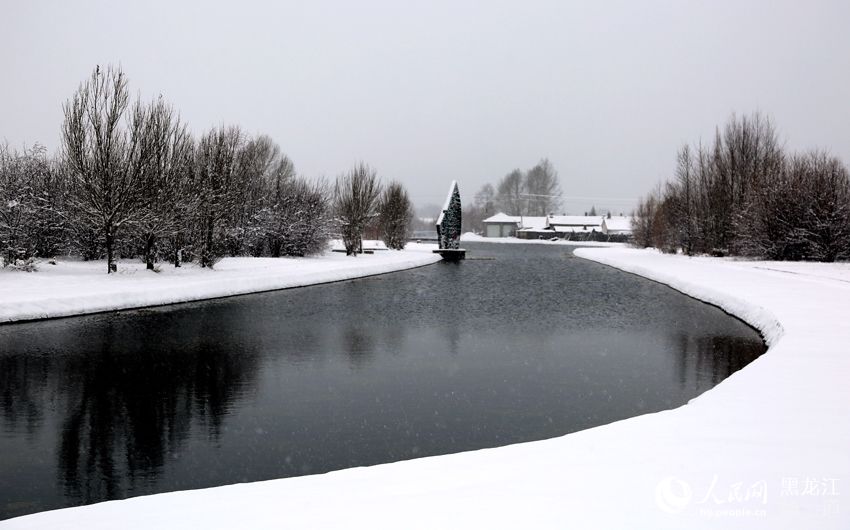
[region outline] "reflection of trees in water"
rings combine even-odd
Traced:
[[[47,390],[47,384],[49,372],[49,364],[44,357],[37,356],[20,358],[21,357],[5,355],[0,357],[0,414],[2,418],[4,430],[18,431],[24,426],[29,436],[32,436],[43,421],[44,413],[42,409],[43,397]]]
[[[374,355],[375,351],[375,341],[374,332],[368,325],[362,326],[349,325],[344,328],[341,338],[341,346],[343,350],[348,356],[352,367],[361,368],[368,364]]]
[[[193,427],[204,428],[211,439],[219,438],[225,414],[246,387],[254,383],[258,362],[249,326],[240,326],[238,315],[216,315],[210,318],[168,312],[143,316],[135,315],[85,322],[85,340],[75,342],[75,352],[57,351],[48,357],[32,351],[39,346],[21,347],[12,355],[0,356],[0,394],[3,398],[2,416],[5,423],[44,416],[44,408],[57,401],[62,424],[58,446],[58,479],[66,495],[76,504],[123,497],[137,490],[142,493],[158,476],[167,460],[177,455]],[[190,344],[178,337],[193,337]],[[56,343],[68,341],[64,334]],[[0,336],[0,346],[9,342]]]
[[[713,387],[733,373],[739,370],[760,356],[766,348],[763,342],[758,339],[736,336],[714,335],[694,337],[684,333],[676,334],[674,342],[677,346],[670,349],[677,354],[675,360],[678,370],[680,387],[685,389],[689,388],[700,392]]]

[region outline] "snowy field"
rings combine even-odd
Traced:
[[[348,258],[344,253],[328,252],[319,256],[303,258],[226,258],[217,263],[213,271],[190,263],[178,269],[164,262],[157,273],[146,270],[145,265],[137,260],[119,261],[118,274],[106,275],[106,262],[58,261],[53,266],[45,261],[40,263],[36,273],[0,269],[0,322],[7,322],[57,317],[200,300],[344,280],[422,266],[439,261],[439,256],[430,252],[437,246],[410,243],[404,251],[382,251]],[[384,246],[365,241],[373,247]]]
[[[295,478],[157,495],[37,514],[7,521],[0,527],[36,529],[69,528],[107,529],[182,528],[623,528],[647,529],[678,528],[850,528],[850,284],[847,265],[783,264],[667,256],[651,251],[622,248],[576,250],[576,254],[660,281],[693,296],[721,306],[761,330],[770,347],[767,353],[711,390],[678,409],[650,414],[544,441]]]
[[[461,235],[461,242],[477,242],[515,244],[534,244],[557,245],[595,247],[623,247],[628,245],[622,243],[596,242],[591,241],[587,242],[560,240],[555,241],[536,239],[521,239],[514,237],[485,237],[471,232],[467,232]]]

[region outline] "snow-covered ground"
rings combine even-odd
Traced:
[[[559,245],[574,246],[597,247],[623,247],[627,245],[623,243],[570,241],[561,239],[556,241],[552,241],[543,239],[521,239],[514,237],[485,237],[471,232],[467,232],[461,235],[461,242],[509,243],[518,244],[536,244]]]
[[[685,528],[850,528],[850,286],[847,265],[778,264],[662,255],[653,251],[614,248],[576,250],[578,255],[646,276],[722,307],[761,329],[770,346],[767,353],[711,390],[678,409],[645,415],[549,440],[304,477],[157,495],[32,515],[4,522],[2,528],[127,528],[631,528],[642,529]]]
[[[45,261],[40,263],[36,273],[0,269],[0,322],[57,317],[200,300],[343,280],[378,274],[430,264],[440,260],[439,256],[430,252],[437,246],[410,243],[404,251],[381,251],[349,258],[342,253],[328,252],[319,256],[303,258],[226,258],[217,263],[214,270],[203,269],[191,263],[178,268],[162,263],[159,273],[145,270],[145,266],[137,260],[119,262],[118,274],[106,275],[106,262],[58,261],[53,266]]]

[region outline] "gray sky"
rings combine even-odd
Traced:
[[[96,2],[0,0],[0,136],[14,146],[40,142],[52,150],[58,148],[62,104],[97,64],[122,64],[133,89],[146,100],[161,92],[197,133],[217,124],[240,124],[247,132],[270,134],[293,160],[299,172],[311,177],[335,176],[360,159],[372,164],[385,179],[395,178],[407,185],[417,203],[441,203],[452,179],[457,179],[467,201],[484,182],[494,182],[514,167],[527,168],[545,156],[557,167],[566,196],[599,198],[568,201],[565,209],[575,214],[593,203],[619,208],[620,203],[602,198],[636,198],[673,170],[676,149],[683,143],[710,140],[714,129],[732,114],[760,110],[773,116],[789,149],[821,147],[850,162],[850,1],[492,2],[439,1],[277,2],[214,1],[196,2]]]

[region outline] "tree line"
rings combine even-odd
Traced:
[[[718,128],[711,144],[685,145],[678,151],[674,178],[658,186],[639,202],[634,219],[634,239],[636,245],[687,254],[733,255],[775,260],[812,260],[829,262],[850,257],[850,180],[847,169],[841,160],[823,151],[814,150],[800,153],[789,153],[779,141],[776,129],[771,119],[759,113],[739,117],[733,115],[722,129]]]
[[[73,253],[87,260],[106,258],[108,272],[115,272],[118,257],[141,257],[153,271],[158,261],[167,261],[178,267],[187,260],[210,268],[223,256],[303,256],[323,251],[331,237],[341,236],[349,256],[362,250],[362,232],[368,227],[379,233],[390,248],[401,249],[409,236],[412,206],[405,188],[395,181],[384,188],[373,169],[361,162],[331,184],[324,180],[309,181],[295,173],[294,164],[268,135],[248,135],[237,126],[217,126],[195,139],[172,106],[160,96],[151,102],[131,101],[126,74],[118,67],[97,68],[63,106],[62,146],[58,154],[50,157],[41,145],[17,151],[0,144],[0,253],[3,264],[32,269],[33,259]]]
[[[547,158],[543,158],[534,166],[528,170],[514,169],[499,180],[494,187],[490,182],[482,186],[475,194],[473,202],[465,207],[463,213],[463,231],[483,232],[482,221],[500,211],[509,215],[544,216],[557,211],[561,204],[561,189],[558,174],[553,165]]]

